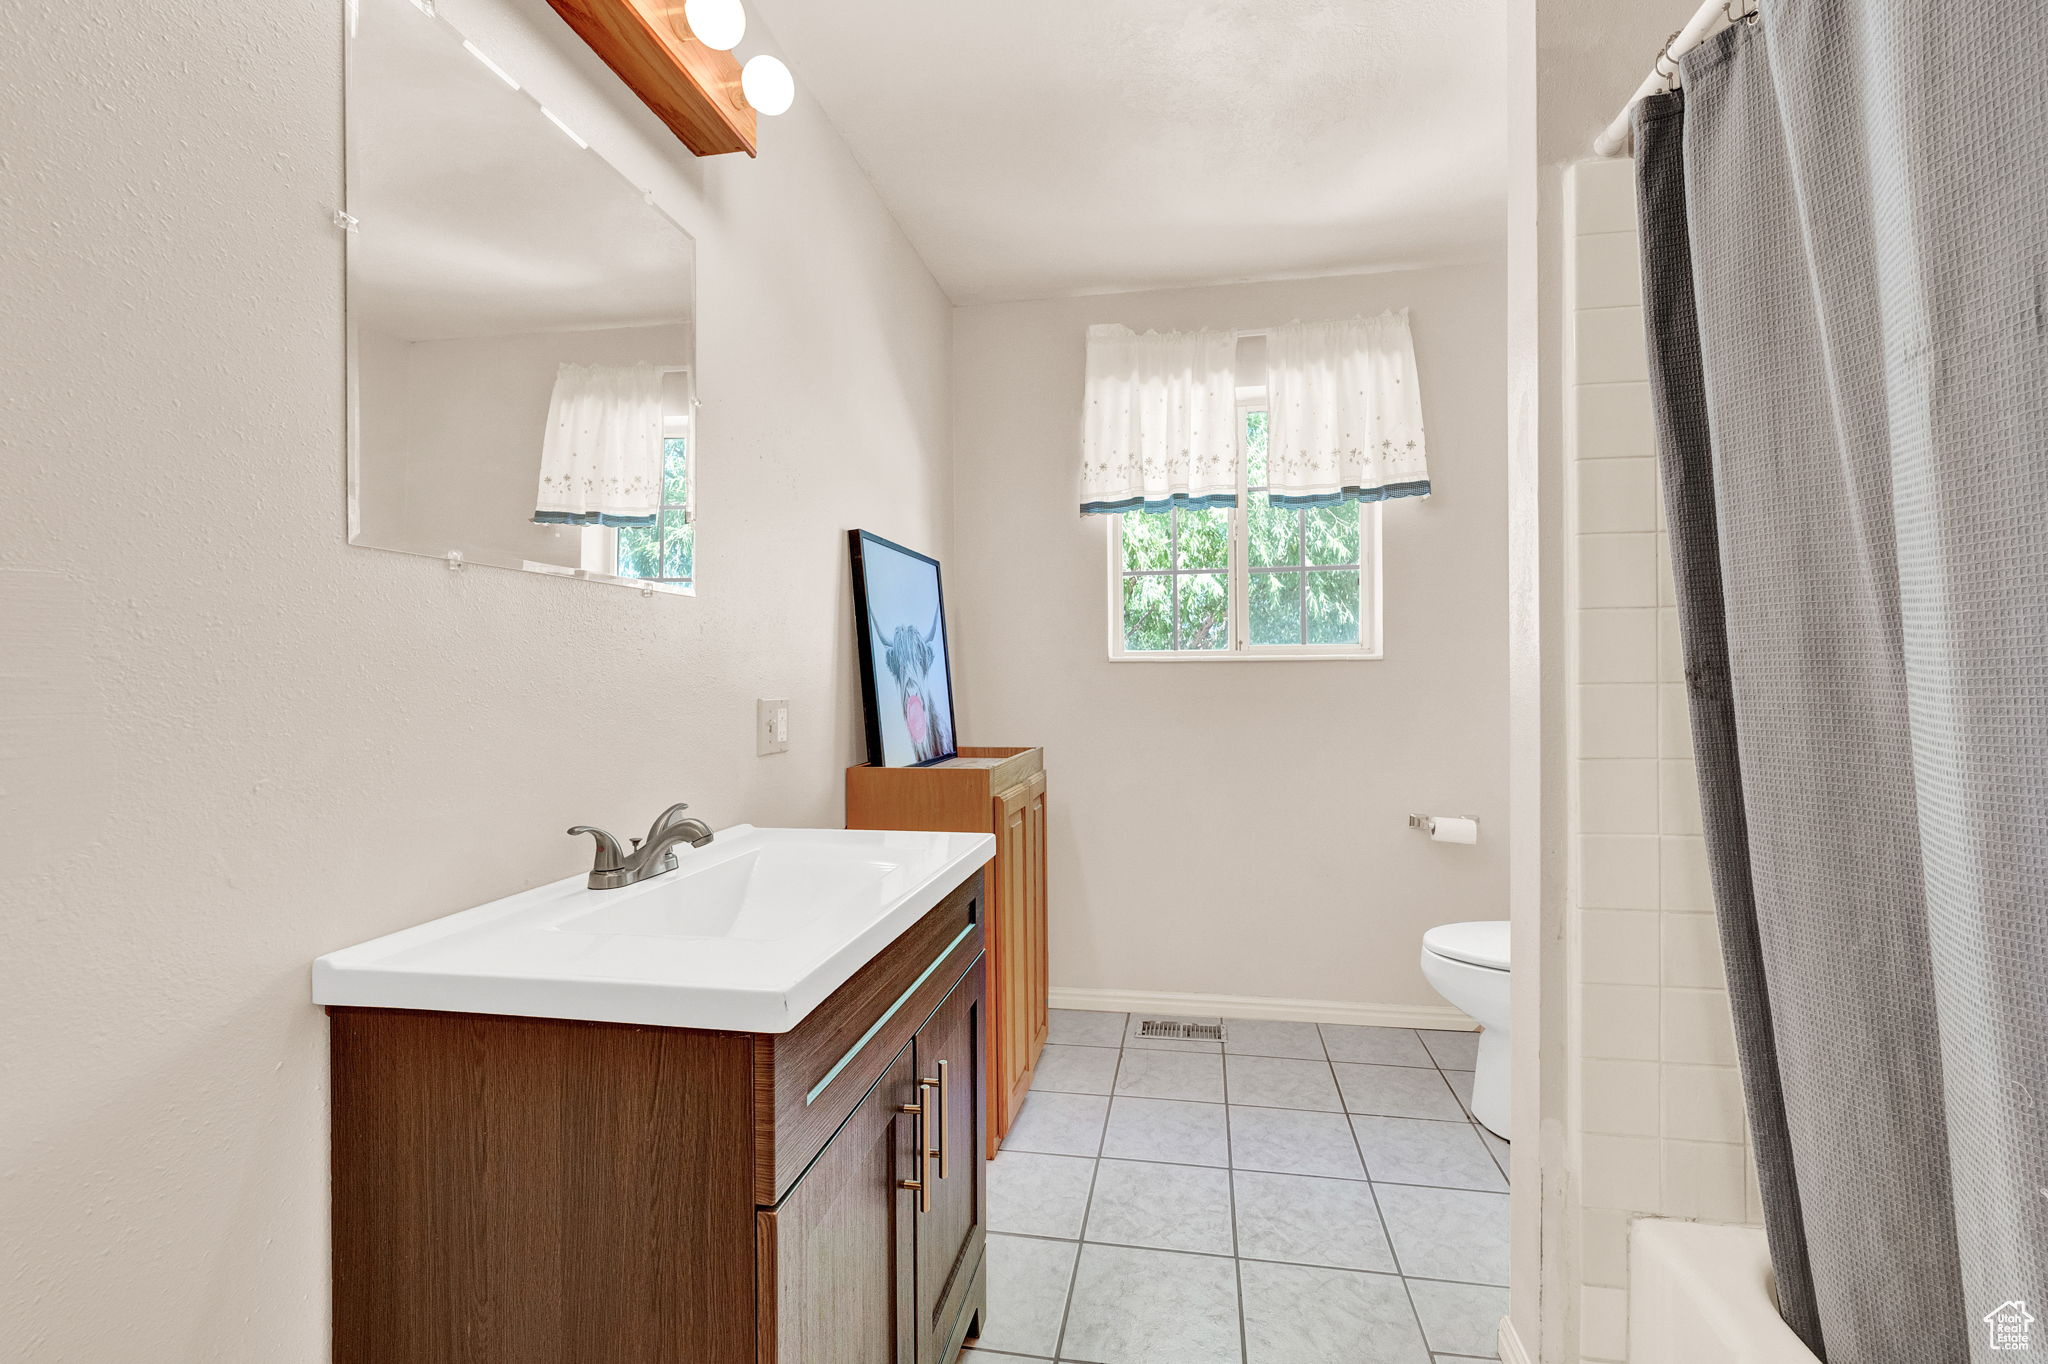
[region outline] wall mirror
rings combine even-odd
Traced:
[[[354,545],[673,592],[694,591],[691,467],[694,457],[694,240],[478,45],[415,0],[358,0],[350,6],[346,107],[349,436],[348,536]]]

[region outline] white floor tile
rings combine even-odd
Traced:
[[[1363,1169],[1351,1130],[1341,1114],[1232,1106],[1230,1112],[1231,1163],[1235,1168],[1284,1173],[1363,1178]]]
[[[1242,1357],[1235,1261],[1225,1258],[1090,1244],[1083,1246],[1060,1352],[1061,1359],[1101,1364],[1240,1364]]]
[[[1333,1068],[1347,1109],[1352,1113],[1459,1121],[1467,1116],[1438,1070],[1379,1065],[1337,1063]]]
[[[1152,1050],[1134,1050],[1125,1052],[1116,1076],[1115,1091],[1116,1095],[1158,1099],[1222,1102],[1224,1098],[1223,1060],[1219,1054],[1191,1054]]]
[[[1316,1060],[1327,1060],[1318,1026],[1312,1023],[1259,1021],[1234,1019],[1225,1021],[1225,1053],[1231,1055],[1249,1055]]]
[[[1246,1358],[1248,1364],[1429,1364],[1427,1350],[1402,1280],[1395,1276],[1247,1261],[1241,1265]]]
[[[987,1239],[988,1304],[978,1345],[989,1350],[1049,1358],[1055,1355],[1079,1243],[992,1234]]]
[[[1342,1111],[1343,1107],[1328,1061],[1235,1055],[1225,1057],[1225,1074],[1229,1103],[1302,1110]]]
[[[1002,1150],[1094,1157],[1100,1148],[1109,1101],[1108,1097],[1033,1091],[1003,1139]]]
[[[1441,1121],[1357,1115],[1352,1120],[1370,1179],[1374,1181],[1490,1191],[1506,1191],[1506,1182],[1473,1125],[1466,1121]]]
[[[1230,1163],[1225,1107],[1220,1104],[1119,1097],[1113,1101],[1101,1153],[1107,1157],[1221,1166]]]
[[[1101,1161],[1087,1215],[1085,1237],[1088,1241],[1222,1255],[1233,1254],[1230,1172],[1219,1168],[1110,1159]]]
[[[1034,1091],[1098,1094],[1109,1094],[1112,1090],[1121,1052],[1114,1048],[1049,1043],[1042,1048],[1031,1086]]]
[[[1376,1183],[1375,1191],[1402,1273],[1414,1277],[1506,1286],[1509,1272],[1509,1197],[1505,1194]]]
[[[1092,1158],[1034,1153],[1005,1148],[987,1168],[988,1229],[994,1232],[1072,1239],[1081,1237],[1096,1163]]]
[[[1052,1043],[1117,1047],[1121,1045],[1129,1016],[1121,1013],[1052,1009],[1049,1013],[1048,1041]]]
[[[1370,1185],[1362,1181],[1238,1170],[1233,1173],[1238,1251],[1240,1257],[1350,1269],[1389,1272],[1396,1269]]]

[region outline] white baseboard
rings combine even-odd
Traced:
[[[1499,1356],[1503,1364],[1532,1364],[1531,1357],[1520,1341],[1510,1318],[1503,1317],[1500,1322],[1497,1335]]]
[[[1208,1016],[1459,1031],[1476,1030],[1477,1023],[1461,1011],[1449,1005],[1362,1004],[1338,1001],[1105,989],[1082,989],[1054,986],[1049,991],[1051,1008],[1117,1012],[1148,1012],[1169,1015]]]

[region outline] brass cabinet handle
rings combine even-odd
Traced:
[[[926,1126],[931,1112],[933,1081],[920,1081],[918,1085],[918,1103],[899,1105],[899,1111],[917,1117],[915,1136],[918,1165],[918,1178],[899,1180],[899,1187],[917,1192],[918,1212],[923,1213],[929,1212],[931,1204],[931,1158],[934,1153],[927,1138]]]
[[[939,1178],[944,1179],[949,1177],[950,1163],[950,1120],[948,1116],[948,1062],[942,1059],[936,1063],[937,1075],[935,1082],[938,1111],[938,1138]]]

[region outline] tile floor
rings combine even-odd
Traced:
[[[1439,1364],[1496,1358],[1496,1324],[1508,1307],[1507,1144],[1475,1125],[1467,1112],[1475,1034],[1229,1019],[1223,1044],[1139,1038],[1137,1015],[1056,1010],[1031,1095],[989,1173],[989,1311],[983,1335],[961,1364]]]

